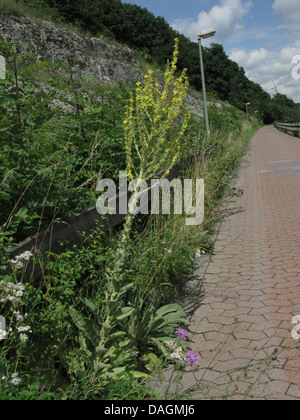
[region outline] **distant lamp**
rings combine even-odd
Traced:
[[[247,120],[248,124],[249,123],[249,119],[248,106],[252,104],[249,102],[247,104],[246,102],[246,106]]]

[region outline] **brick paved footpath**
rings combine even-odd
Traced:
[[[230,199],[217,237],[213,256],[207,268],[202,287],[200,304],[192,319],[191,329],[194,333],[192,348],[202,356],[199,368],[184,374],[180,381],[181,390],[189,391],[186,396],[192,399],[258,399],[273,400],[300,399],[300,340],[293,339],[291,332],[296,325],[292,324],[293,317],[300,314],[300,140],[282,133],[271,127],[264,127],[252,138],[239,173],[236,186],[244,191],[243,196]]]

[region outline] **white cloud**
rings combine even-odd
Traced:
[[[238,32],[243,29],[243,17],[247,15],[251,7],[253,6],[252,1],[238,0],[221,0],[220,5],[216,5],[208,12],[203,11],[199,13],[196,21],[191,19],[177,19],[170,25],[177,31],[184,34],[193,41],[196,40],[196,34],[202,30],[203,30],[213,27],[217,32],[214,42],[224,43],[224,41],[231,39],[236,38]]]
[[[300,16],[300,9],[299,0],[275,0],[275,1],[272,6],[275,13],[276,14],[281,15],[284,19],[286,21],[290,23],[297,23],[299,26]]]
[[[273,21],[271,16],[265,19],[266,25],[260,24],[253,20],[251,28],[250,12],[255,5],[254,16],[256,11],[258,1],[246,0],[220,0],[208,11],[202,11],[193,19],[177,19],[171,24],[175,30],[186,35],[193,41],[197,41],[196,34],[200,31],[212,27],[217,31],[216,36],[203,41],[206,47],[213,42],[229,46],[235,43],[242,46],[235,50],[231,50],[230,59],[236,62],[245,69],[247,77],[262,86],[267,91],[273,94],[275,87],[282,93],[300,103],[300,81],[292,77],[292,72],[295,65],[292,61],[295,56],[300,55],[300,0],[273,0],[272,9],[270,4],[270,12],[273,8],[273,19],[276,15],[280,20]],[[256,45],[251,51],[249,48],[254,39]],[[261,48],[257,46],[261,40]],[[246,21],[247,27],[243,26]]]
[[[267,27],[269,33],[265,40],[269,39],[268,46],[248,51],[242,48],[232,51],[229,58],[237,63],[245,69],[248,78],[261,85],[264,89],[272,94],[275,87],[281,93],[285,94],[295,101],[300,103],[300,80],[293,77],[293,69],[296,65],[292,58],[300,54],[300,29],[299,25],[300,17],[300,0],[274,0],[272,7],[275,15],[279,16],[280,20],[280,24]]]
[[[257,49],[250,52],[241,49],[233,51],[229,57],[231,60],[236,62],[245,69],[247,77],[251,80],[259,84],[267,91],[274,94],[274,88],[276,87],[280,93],[286,94],[289,97],[300,103],[300,80],[295,80],[292,75],[293,68],[295,67],[295,63],[293,63],[293,57],[300,53],[300,41],[292,46],[284,46],[278,51],[269,51],[264,48]]]

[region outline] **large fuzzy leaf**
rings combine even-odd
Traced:
[[[78,311],[74,308],[71,307],[69,310],[69,313],[74,323],[81,333],[96,347],[98,344],[98,332],[94,327],[94,323],[84,316]]]

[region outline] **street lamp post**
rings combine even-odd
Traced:
[[[203,99],[204,106],[205,122],[207,137],[207,139],[210,135],[209,121],[208,114],[207,104],[206,91],[205,78],[203,61],[202,46],[202,39],[208,38],[214,36],[217,32],[213,29],[208,29],[197,34],[199,46],[200,62],[201,73],[202,79]]]
[[[250,103],[246,103],[246,109],[247,117],[247,121],[249,124],[249,119],[248,106],[252,104],[249,102]]]

